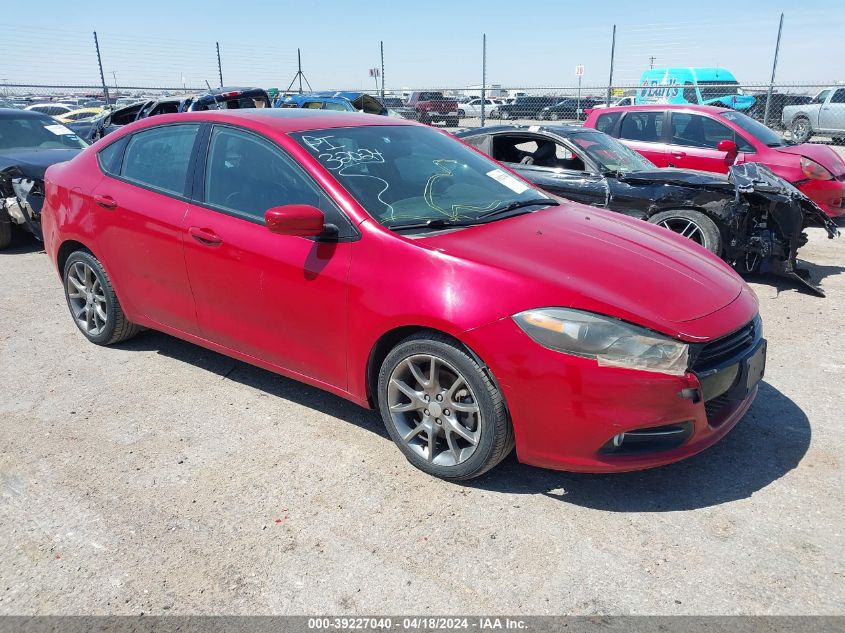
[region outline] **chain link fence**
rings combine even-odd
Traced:
[[[492,85],[442,88],[412,88],[357,90],[330,89],[313,93],[319,96],[304,106],[337,109],[337,104],[329,106],[325,97],[341,92],[367,93],[380,99],[391,114],[435,125],[454,127],[478,127],[484,125],[520,124],[527,125],[560,123],[581,125],[591,111],[613,105],[688,103],[722,106],[742,112],[784,135],[788,140],[840,144],[845,143],[845,84],[815,84],[781,83],[770,87],[764,84],[704,83],[683,85],[577,85],[538,87]],[[111,86],[106,96],[103,86],[85,85],[1,84],[0,89],[0,107],[33,108],[68,122],[92,118],[98,108],[117,108],[141,101],[154,101],[204,92],[209,88],[201,86],[154,87],[134,86]],[[280,106],[287,94],[270,89],[271,100]]]

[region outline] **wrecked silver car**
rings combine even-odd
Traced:
[[[13,225],[19,227],[33,234],[37,239],[41,239],[40,215],[43,204],[43,179],[47,168],[54,164],[69,160],[88,145],[73,132],[50,117],[36,112],[11,109],[0,109],[0,249],[6,248],[11,241]]]
[[[661,169],[642,156],[602,132],[574,126],[552,125],[548,126],[499,126],[457,132],[457,137],[504,163],[530,181],[549,192],[571,200],[606,208],[663,226],[697,242],[729,263],[741,274],[772,273],[791,277],[816,294],[824,295],[796,265],[797,251],[807,240],[804,228],[811,226],[823,227],[831,238],[838,236],[837,227],[816,204],[790,184],[760,164],[748,163],[732,166],[728,175],[681,169]]]

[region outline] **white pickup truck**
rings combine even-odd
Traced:
[[[782,121],[784,128],[790,130],[794,141],[799,144],[807,141],[815,134],[831,135],[835,143],[845,141],[845,86],[834,86],[820,91],[808,104],[787,106],[783,108]]]

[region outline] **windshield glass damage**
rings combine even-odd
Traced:
[[[438,131],[416,126],[374,126],[332,129],[290,134],[324,166],[377,221],[392,228],[439,228],[447,226],[462,226],[499,219],[513,214],[533,211],[557,202],[489,160]]]

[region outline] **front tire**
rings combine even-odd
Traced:
[[[807,142],[812,137],[812,128],[809,120],[805,117],[798,117],[791,123],[790,130],[794,141],[799,144]]]
[[[670,210],[655,214],[647,219],[651,223],[666,228],[699,244],[716,255],[721,255],[722,249],[722,243],[721,234],[718,227],[713,220],[701,212],[692,210]]]
[[[435,332],[413,336],[399,343],[384,359],[378,377],[378,404],[387,431],[409,462],[426,473],[448,480],[465,480],[479,476],[495,466],[512,450],[514,444],[513,431],[502,395],[484,369],[453,339]]]
[[[75,323],[82,333],[90,342],[100,345],[109,345],[126,340],[136,335],[140,330],[139,326],[132,323],[126,318],[107,273],[99,261],[89,252],[80,250],[72,253],[68,258],[64,267],[63,276],[66,301]]]
[[[465,118],[466,116],[466,114],[464,110],[459,108],[458,113],[459,118]]]
[[[446,127],[458,127],[460,123],[459,122],[459,118],[449,118],[448,120],[447,118],[445,123]]]

